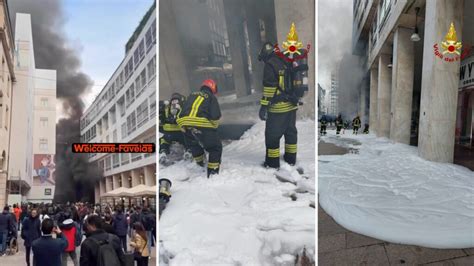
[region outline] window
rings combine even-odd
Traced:
[[[124,82],[132,75],[133,71],[133,55],[132,58],[131,57],[125,67],[124,71],[125,75],[125,80]]]
[[[41,98],[40,103],[41,101],[41,106],[46,107],[48,107],[48,98]]]
[[[142,40],[139,44],[137,50],[138,50],[140,62],[142,61],[145,55],[145,48],[144,41],[142,38]]]
[[[136,82],[137,97],[141,94],[146,86],[146,68],[144,68],[140,75],[137,77]]]
[[[109,156],[105,158],[105,171],[109,171],[111,168],[111,156]]]
[[[47,127],[48,125],[48,118],[46,117],[41,117],[40,120],[40,125],[43,127]]]
[[[135,131],[136,129],[136,120],[135,111],[133,111],[127,118],[127,135],[129,135]]]
[[[139,51],[138,47],[137,47],[134,52],[133,57],[134,57],[134,61],[135,69],[138,67],[140,58],[139,55]]]
[[[145,37],[146,47],[147,52],[150,51],[153,45],[153,38],[152,27],[150,27],[146,33]]]
[[[155,119],[154,117],[156,113],[156,101],[155,92],[153,92],[153,94],[149,96],[150,102],[149,108],[150,112],[150,119]]]
[[[142,157],[141,153],[132,153],[131,157],[131,161],[134,162],[140,160]]]
[[[40,138],[39,141],[39,149],[42,151],[48,151],[48,140],[45,138]]]
[[[142,91],[145,86],[146,86],[147,82],[146,72],[146,68],[144,68],[141,73],[140,76],[141,79]]]
[[[122,96],[117,103],[121,118],[122,117],[125,115],[125,107],[124,105],[125,97]]]
[[[121,135],[122,139],[128,136],[127,131],[127,126],[126,122],[122,124],[121,127]]]
[[[130,154],[128,153],[122,153],[120,154],[121,158],[121,165],[124,165],[129,163],[130,159]]]
[[[156,72],[156,56],[154,56],[149,62],[147,65],[148,79],[149,80],[151,80],[154,76],[155,78]]]
[[[131,85],[127,91],[126,94],[126,107],[127,107],[134,102],[135,98],[134,84],[131,84]]]
[[[135,80],[135,86],[137,94],[137,96],[140,94],[142,86],[141,82],[140,75],[138,75]]]
[[[153,42],[156,43],[156,19],[152,22],[151,26],[152,30]]]
[[[114,130],[113,133],[113,142],[116,143],[117,141],[117,130]]]
[[[141,126],[148,121],[148,101],[147,99],[139,105],[136,110],[136,114],[137,118],[136,117],[137,123],[137,127],[139,127]]]
[[[112,160],[113,164],[113,168],[116,168],[120,166],[120,163],[119,154],[113,154]]]

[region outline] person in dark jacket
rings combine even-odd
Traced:
[[[218,101],[215,95],[218,89],[215,81],[211,79],[204,80],[199,91],[191,93],[185,102],[181,111],[178,115],[177,123],[185,131],[185,141],[190,149],[195,162],[199,165],[204,167],[205,150],[209,153],[209,157],[207,167],[207,174],[208,178],[212,175],[219,174],[222,152],[222,144],[219,136],[217,132],[218,125],[218,121],[221,117],[221,113]]]
[[[123,266],[124,264],[124,254],[121,243],[120,239],[115,235],[106,233],[102,228],[103,224],[102,220],[99,216],[95,215],[90,215],[87,219],[85,223],[87,230],[86,238],[81,245],[80,258],[80,266],[93,266],[97,264],[98,251],[99,247],[96,241],[108,241],[113,247],[116,253],[118,259]]]
[[[104,218],[103,229],[106,232],[112,234],[116,234],[114,227],[112,225],[112,218],[110,214],[106,214]]]
[[[16,222],[13,214],[11,213],[10,212],[10,208],[7,206],[5,206],[2,213],[0,215],[0,255],[6,254],[5,253],[7,246],[7,236],[12,235],[16,236]]]
[[[61,258],[62,254],[69,244],[59,228],[55,226],[52,219],[47,218],[43,220],[41,226],[42,236],[32,242],[32,248],[34,256],[34,266],[61,266]],[[56,233],[56,239],[52,238],[52,233]]]
[[[112,223],[115,233],[119,238],[121,240],[122,246],[125,252],[127,252],[127,239],[128,225],[127,220],[120,207],[117,208],[117,213],[114,218]]]
[[[26,262],[27,266],[30,266],[30,255],[32,242],[37,239],[41,237],[41,223],[39,219],[38,214],[36,209],[32,209],[29,217],[24,220],[22,224],[22,227],[21,236],[24,241],[25,248],[26,254]]]
[[[147,237],[149,241],[147,243],[149,254],[151,254],[152,234],[152,233],[156,226],[156,215],[147,208],[143,208],[143,211],[140,223],[142,224],[147,234]]]

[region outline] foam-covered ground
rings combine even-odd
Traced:
[[[351,153],[340,156],[319,156],[319,200],[321,207],[341,225],[354,232],[395,243],[411,244],[435,248],[465,248],[474,247],[474,172],[464,167],[451,164],[430,162],[419,157],[416,147],[393,143],[385,138],[377,138],[373,135],[353,135],[348,131],[342,136],[336,136],[334,130],[329,130],[327,136],[320,137],[322,141],[333,143],[344,147],[360,149],[358,154]]]
[[[172,197],[160,220],[160,264],[179,265],[294,265],[295,255],[300,253],[305,246],[311,259],[314,255],[315,241],[314,235],[315,219],[315,209],[309,207],[310,201],[314,203],[315,161],[314,150],[315,144],[314,121],[306,120],[297,122],[299,142],[298,147],[298,165],[303,167],[309,179],[303,179],[294,168],[282,162],[282,168],[290,171],[297,185],[279,182],[274,176],[274,170],[261,167],[265,155],[264,134],[265,122],[259,122],[246,132],[240,140],[232,142],[224,147],[221,172],[218,176],[207,179],[205,172],[196,165],[184,162],[179,162],[166,168],[160,168],[160,177],[172,180]],[[297,201],[292,201],[288,195],[296,192],[307,189],[308,193],[297,193]],[[282,142],[281,149],[283,154],[284,146]]]

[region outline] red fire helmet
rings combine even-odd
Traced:
[[[211,90],[213,94],[217,94],[217,86],[216,82],[212,79],[207,79],[205,80],[204,80],[201,86],[205,86],[211,89]]]

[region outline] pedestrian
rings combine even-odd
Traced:
[[[104,218],[103,228],[105,232],[112,234],[116,234],[115,230],[112,224],[112,216],[110,214],[106,214]]]
[[[61,231],[57,226],[54,226],[54,221],[46,217],[41,224],[41,230],[43,234],[40,238],[37,239],[32,242],[33,257],[34,265],[37,266],[61,266],[61,259],[62,255],[67,247],[68,247],[68,243]],[[56,238],[52,238],[52,233],[56,234]],[[75,266],[78,264],[74,264]]]
[[[21,236],[24,241],[24,243],[26,254],[26,262],[27,266],[30,266],[30,255],[32,242],[37,239],[41,237],[41,223],[38,216],[37,209],[32,209],[30,215],[23,222],[22,227]],[[34,257],[33,260],[35,260]]]
[[[80,258],[80,266],[111,265],[116,266],[124,265],[124,252],[123,252],[120,239],[115,235],[106,233],[102,228],[102,219],[97,215],[91,215],[86,219],[85,225],[87,228],[87,237],[81,245]]]
[[[150,254],[151,252],[152,233],[156,225],[156,217],[154,213],[150,212],[148,208],[144,207],[143,209],[143,213],[141,223],[143,226],[147,234],[147,236],[149,240],[147,244],[149,252]]]
[[[148,243],[150,239],[145,230],[145,229],[141,223],[137,222],[137,223],[133,224],[133,226],[135,233],[131,241],[130,242],[130,246],[133,247],[134,251],[134,260],[137,261],[137,266],[148,266],[148,262],[151,252],[147,249]]]
[[[353,134],[358,134],[358,131],[361,126],[361,121],[359,115],[358,115],[353,119],[352,123],[353,127]]]
[[[185,136],[185,141],[191,151],[194,160],[199,166],[205,167],[205,150],[209,153],[207,168],[207,177],[219,174],[222,152],[222,144],[217,131],[218,125],[218,121],[221,117],[221,113],[218,101],[216,96],[218,89],[216,82],[211,79],[205,79],[202,84],[199,91],[191,93],[185,102],[181,111],[178,115],[177,123],[183,128]]]
[[[327,121],[325,116],[323,116],[320,121],[320,135],[322,136],[326,135]]]
[[[19,220],[19,226],[18,230],[21,230],[22,224],[24,220],[28,217],[28,206],[26,205],[22,205],[21,208],[21,212]]]
[[[7,244],[7,239],[9,235],[15,235],[16,237],[16,224],[14,216],[10,213],[10,209],[9,206],[5,206],[2,213],[0,215],[0,255],[5,257],[6,253],[5,254],[8,242]]]
[[[21,209],[19,205],[15,204],[13,206],[13,212],[15,216],[17,228],[18,230],[20,226],[20,218],[22,210]]]
[[[124,250],[124,252],[127,252],[127,235],[128,227],[127,220],[123,212],[122,213],[122,209],[120,206],[116,208],[117,213],[114,218],[112,223],[115,233],[119,238],[122,244],[122,246]]]
[[[60,225],[60,229],[67,240],[67,246],[62,255],[62,266],[67,266],[67,260],[69,255],[74,265],[75,266],[79,265],[77,256],[76,251],[76,246],[80,245],[80,239],[78,239],[81,235],[79,231],[78,227],[74,221],[70,218],[63,221]]]

